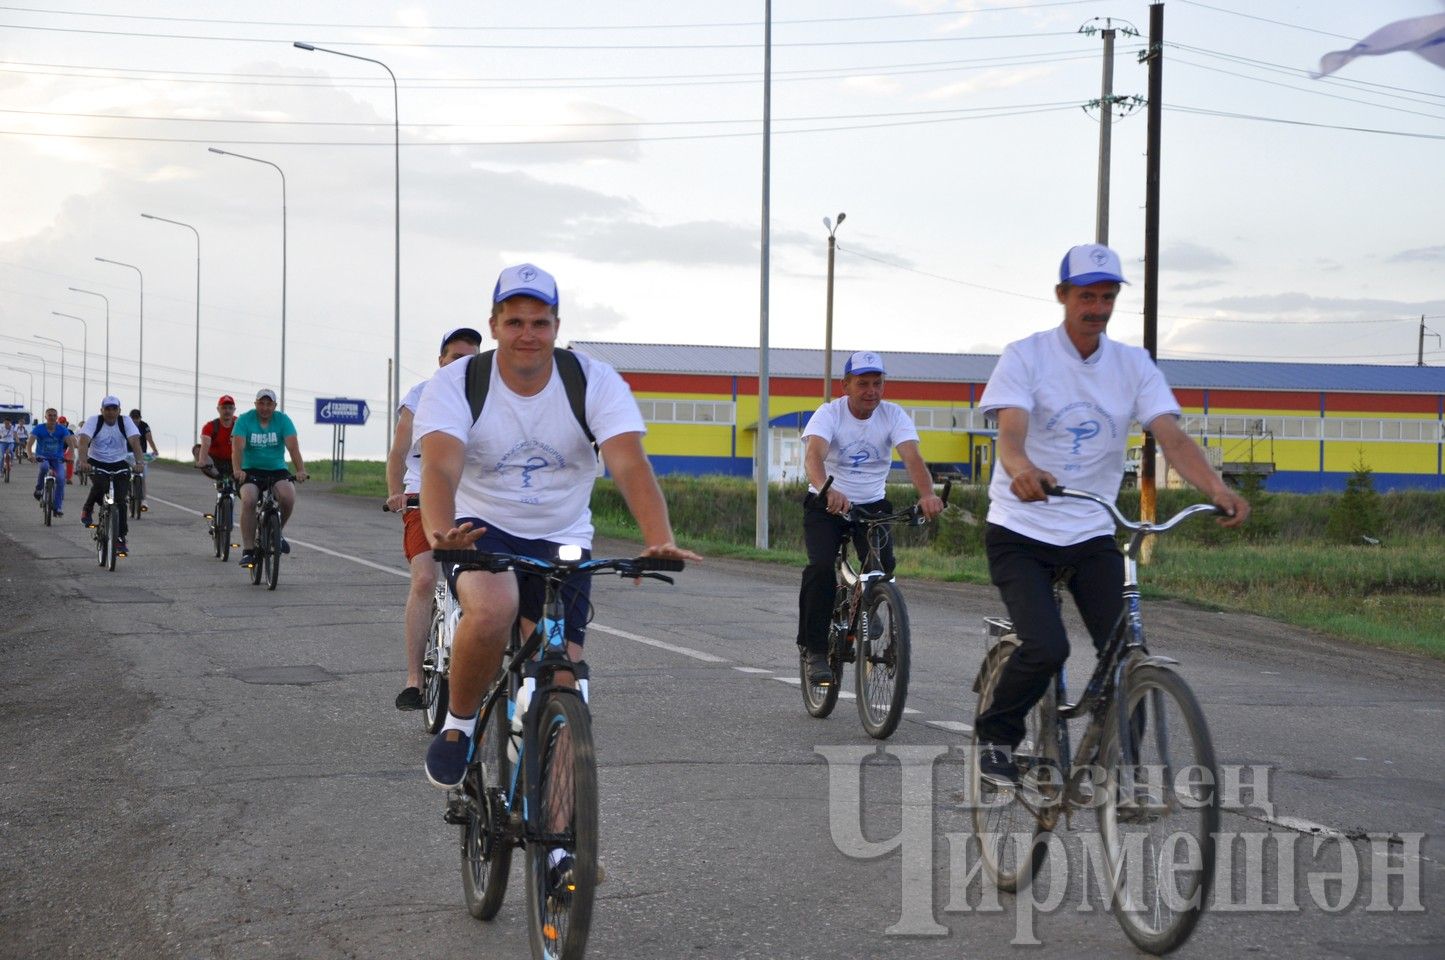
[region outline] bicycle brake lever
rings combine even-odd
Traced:
[[[619,574],[622,578],[635,580],[645,578],[652,579],[656,579],[671,585],[675,585],[675,580],[671,577],[655,572],[639,572],[635,573],[619,572]]]

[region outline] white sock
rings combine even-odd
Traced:
[[[563,848],[559,847],[553,847],[549,853],[548,862],[548,867],[554,867],[567,855],[567,851]]]
[[[473,736],[478,720],[478,715],[474,714],[469,717],[459,717],[448,711],[443,727],[442,732],[453,729],[459,730],[469,737]]]

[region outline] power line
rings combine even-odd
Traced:
[[[393,147],[392,142],[267,140],[224,138],[190,138],[79,134],[9,130],[0,130],[0,135],[66,139],[81,139],[107,141],[286,146],[363,147]],[[723,139],[761,136],[760,131],[701,134],[683,134],[660,136],[502,141],[402,141],[401,147],[521,147],[658,142]],[[1007,118],[1076,109],[1078,103],[1060,107],[1046,107],[1002,113],[947,117],[773,131],[775,135],[835,132],[926,125],[972,120]]]
[[[1402,107],[1349,97],[1322,89],[1313,89],[1265,79],[1193,62],[1185,58],[1176,56],[1170,59],[1171,65],[1178,64],[1248,80],[1252,82],[1266,84],[1318,96],[1439,120],[1445,120],[1445,115],[1414,110]]]
[[[1165,105],[1162,109],[1196,115],[1274,123],[1287,125],[1394,136],[1400,137],[1431,140],[1445,140],[1445,135],[1439,135],[1322,123],[1237,113],[1178,105]]]
[[[1166,45],[1173,48],[1300,78],[1307,78],[1320,85],[1341,86],[1367,92],[1378,90],[1394,91],[1432,98],[1436,100],[1445,99],[1445,94],[1338,76],[1330,76],[1315,80],[1311,71],[1304,69],[1177,42],[1171,42]],[[1431,100],[1417,100],[1407,97],[1399,97],[1414,102],[1431,104]]]
[[[762,46],[761,42],[681,44],[511,44],[489,43],[421,43],[386,41],[361,41],[346,39],[324,39],[315,41],[318,45],[420,49],[465,49],[521,51],[649,51],[672,50],[756,50]],[[1048,31],[1029,33],[978,35],[946,37],[880,38],[861,40],[773,42],[773,47],[806,48],[870,46],[914,43],[927,44],[1017,39],[1056,36],[1074,36],[1077,31]],[[284,40],[273,38],[153,33],[14,24],[0,24],[3,29],[149,39],[167,39],[193,41],[218,41],[242,43],[283,44]]]
[[[290,28],[303,27],[326,29],[373,29],[391,31],[425,30],[447,32],[474,31],[553,31],[574,32],[598,30],[686,29],[756,27],[762,25],[762,21],[742,21],[664,24],[653,23],[617,25],[542,25],[496,26],[452,25],[446,26],[362,23],[326,23],[248,20],[105,13],[10,6],[0,6],[0,11],[4,11],[98,18]],[[1080,5],[1092,0],[1053,0],[1022,5],[966,11],[952,10],[846,17],[811,18],[772,21],[774,25],[837,23],[911,19],[996,13],[1047,7]]]
[[[1301,25],[1272,19],[1215,6],[1192,0],[1179,0],[1185,4],[1231,15],[1295,29],[1351,42],[1351,44],[1360,38],[1332,33]]]
[[[888,266],[892,268],[946,282],[1015,297],[1054,304],[1055,300],[979,284],[921,270],[848,248],[841,244],[836,244],[836,249],[840,252]]]
[[[250,118],[243,119],[166,116],[144,116],[95,113],[78,113],[0,108],[0,113],[56,117],[142,121],[295,126],[314,126],[372,127],[391,126],[391,122],[379,121],[281,120]],[[404,123],[404,127],[425,128],[488,127],[534,129],[588,127],[629,127],[752,124],[762,123],[760,116],[734,119],[716,118],[710,119],[649,121],[645,120],[537,123],[480,122],[472,121],[434,123]],[[945,108],[929,110],[774,118],[779,123],[937,115],[1077,106],[1075,101],[1054,102],[991,107]]]

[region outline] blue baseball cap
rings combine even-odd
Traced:
[[[445,353],[448,345],[455,340],[463,340],[479,347],[483,340],[482,336],[476,329],[469,327],[458,327],[447,332],[442,339],[439,353]]]
[[[1060,283],[1082,286],[1103,282],[1127,283],[1122,274],[1120,259],[1116,252],[1104,245],[1095,243],[1072,247],[1064,256],[1060,269]]]
[[[559,296],[555,277],[530,262],[504,268],[499,275],[494,292],[493,303],[500,303],[514,296],[528,296],[554,307],[558,306]]]
[[[844,370],[844,376],[869,373],[885,374],[885,367],[879,354],[869,351],[860,351],[852,354],[845,363]]]

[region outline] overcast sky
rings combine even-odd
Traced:
[[[72,285],[110,297],[110,385],[128,407],[136,401],[137,273],[94,260],[97,255],[139,266],[145,278],[145,410],[165,454],[189,442],[192,420],[196,244],[189,230],[140,218],[143,212],[192,224],[201,234],[201,421],[224,391],[242,402],[280,379],[281,179],[271,167],[206,152],[211,145],[271,161],[285,170],[288,214],[287,401],[310,456],[326,453],[331,431],[312,424],[314,396],[363,397],[375,410],[369,426],[349,431],[351,456],[380,455],[393,321],[392,86],[380,66],[291,46],[298,39],[385,61],[400,81],[403,389],[433,370],[440,333],[461,323],[484,324],[497,269],[527,259],[555,272],[562,288],[562,339],[756,345],[759,332],[763,3],[689,1],[525,4],[33,1],[40,6],[0,6],[0,364],[33,370],[38,402],[42,365],[16,351],[47,357],[50,404],[60,401],[59,352],[34,334],[66,343],[68,413],[80,413],[81,325],[52,310],[88,320],[91,408],[98,403],[105,369],[105,304]],[[912,0],[781,0],[774,4],[771,325],[773,346],[822,347],[827,237],[821,219],[846,210],[836,267],[835,348],[984,353],[1059,321],[1051,290],[1065,248],[1094,238],[1098,148],[1102,40],[1078,31],[1110,17],[1147,35],[1150,9],[1142,0],[975,2]],[[1445,71],[1410,53],[1356,60],[1325,81],[1307,78],[1325,52],[1344,48],[1391,20],[1441,13],[1438,0],[1168,1],[1165,20],[1160,356],[1413,364],[1420,321],[1445,334]],[[1131,276],[1110,333],[1141,341],[1146,120],[1142,109],[1114,122],[1110,237]],[[1142,38],[1118,36],[1115,94],[1146,94]],[[0,400],[31,389],[27,374],[0,368]],[[1439,339],[1426,337],[1426,362],[1445,363]]]

